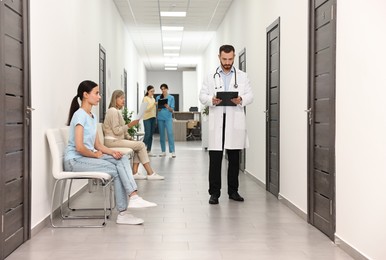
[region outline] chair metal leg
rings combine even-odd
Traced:
[[[70,179],[70,183],[68,193],[67,206],[68,210],[73,212],[77,211],[96,210],[103,210],[103,215],[85,216],[77,215],[79,216],[74,216],[69,214],[65,214],[63,208],[63,204],[64,192],[66,185],[67,179],[63,179],[65,180],[56,180],[53,191],[51,205],[51,213],[50,218],[52,227],[59,228],[78,227],[76,228],[87,227],[104,227],[107,223],[107,219],[111,216],[112,212],[112,202],[113,198],[112,187],[112,183],[113,179],[107,180],[108,181],[102,180],[103,196],[104,197],[103,208],[70,208],[70,198],[72,183],[72,179]],[[60,204],[59,209],[62,220],[87,219],[103,219],[103,223],[99,225],[63,225],[59,226],[54,224],[53,216],[55,195],[57,188],[58,183],[60,186]],[[107,195],[106,188],[110,188],[109,198],[108,200]],[[107,202],[109,199],[109,208]],[[62,181],[65,183],[59,183]]]

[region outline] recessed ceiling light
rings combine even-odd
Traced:
[[[177,68],[175,67],[165,67],[165,70],[177,70]]]
[[[182,26],[163,26],[160,28],[164,31],[183,31],[184,27]]]
[[[182,39],[179,37],[163,37],[163,42],[181,42]]]
[[[163,46],[164,50],[180,50],[180,46],[164,46],[164,48]]]
[[[161,11],[160,14],[161,16],[166,17],[186,17],[186,12],[173,12]]]
[[[171,56],[175,57],[179,56],[179,53],[164,53],[164,56]]]

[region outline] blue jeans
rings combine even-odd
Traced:
[[[116,203],[118,211],[125,211],[128,206],[128,195],[137,190],[137,186],[135,181],[132,175],[132,171],[130,165],[129,159],[125,156],[118,160],[109,155],[104,154],[101,158],[97,158],[83,157],[64,161],[64,167],[66,171],[80,172],[91,171],[98,171],[107,173],[113,177],[114,177],[114,186]]]
[[[154,117],[144,120],[143,120],[145,131],[144,139],[143,141],[148,149],[146,150],[150,152],[152,147],[153,135],[155,128],[156,118]]]
[[[168,120],[158,120],[158,125],[160,136],[160,141],[162,153],[166,151],[165,140],[165,127],[167,132],[169,147],[169,152],[171,153],[175,152],[174,138],[172,122],[172,119]]]

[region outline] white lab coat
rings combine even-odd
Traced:
[[[235,106],[225,106],[226,112],[225,136],[224,147],[226,149],[243,149],[248,147],[249,145],[246,126],[246,118],[244,110],[244,106],[245,106],[253,102],[253,95],[249,80],[246,73],[236,69],[236,74],[238,87],[234,88],[235,76],[233,75],[229,85],[228,91],[238,91],[242,99],[242,104]],[[204,79],[199,98],[201,103],[206,106],[209,106],[209,131],[208,150],[222,150],[222,135],[224,106],[214,106],[212,103],[212,99],[216,94],[217,91],[225,91],[223,82],[219,83],[222,79],[217,76],[213,78],[215,71],[211,74],[207,75]]]

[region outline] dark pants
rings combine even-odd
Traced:
[[[209,194],[214,196],[220,197],[221,193],[221,173],[223,153],[224,148],[222,151],[209,151],[209,157],[210,161],[209,164]],[[240,153],[240,149],[231,150],[227,149],[226,151],[228,156],[228,172],[227,176],[228,182],[228,195],[238,192],[239,180],[238,182],[239,171]],[[224,146],[225,134],[225,115],[224,113],[223,128],[223,143],[222,147]]]

